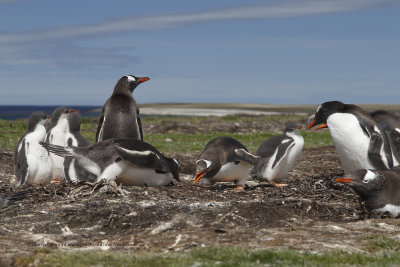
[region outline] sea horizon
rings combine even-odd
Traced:
[[[56,108],[61,105],[0,105],[0,119],[7,120],[27,119],[33,112],[38,111],[42,111],[49,115],[51,115]],[[66,106],[70,108],[76,109],[80,112],[82,116],[87,117],[93,117],[100,116],[101,112],[102,106],[80,105],[82,106]]]

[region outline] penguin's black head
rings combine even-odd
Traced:
[[[131,75],[127,75],[120,78],[120,79],[115,86],[114,90],[114,94],[127,94],[127,93],[131,94],[136,87],[140,84],[149,80],[151,78],[145,77],[138,77]]]
[[[39,123],[40,124],[44,126],[46,121],[48,117],[44,112],[40,111],[36,111],[31,114],[28,121],[28,129],[29,131],[33,131]]]
[[[80,131],[81,122],[82,118],[81,115],[78,110],[74,109],[72,109],[68,111],[68,115],[69,114],[67,118],[69,126],[69,130],[72,131]]]
[[[203,159],[200,159],[196,161],[196,171],[194,183],[198,182],[203,176],[207,175],[207,177],[212,177],[219,171],[220,167],[218,168],[217,164],[213,164],[212,161]]]
[[[302,128],[302,126],[300,124],[292,122],[287,122],[289,123],[286,123],[285,127],[283,131],[285,132],[283,133],[291,133]]]
[[[369,199],[377,195],[383,189],[384,185],[384,177],[376,171],[374,170],[361,169],[350,174],[345,177],[335,179],[337,182],[345,184],[352,188],[363,200]]]
[[[61,107],[57,107],[54,111],[51,117],[53,122],[54,120],[55,122],[60,118],[62,114],[67,114],[68,112],[68,108],[64,106],[59,106]]]
[[[345,106],[345,104],[339,101],[328,101],[330,102],[325,102],[318,107],[317,111],[314,115],[310,117],[311,120],[307,128],[308,129],[309,129],[314,126],[319,125],[321,125],[315,129],[321,129],[327,127],[327,120],[329,116],[337,112],[344,110]]]

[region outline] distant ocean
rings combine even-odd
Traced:
[[[0,105],[0,119],[9,120],[13,120],[27,118],[31,115],[30,114],[36,111],[42,111],[49,115],[51,115],[58,106],[37,106],[31,105],[33,106],[17,105]],[[79,110],[82,116],[89,117],[93,117],[100,116],[102,107],[100,106],[67,106],[67,107]]]

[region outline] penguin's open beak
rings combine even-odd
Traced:
[[[143,77],[141,78],[136,82],[141,83],[142,83],[147,81],[151,79],[147,77]]]
[[[308,130],[309,128],[310,130],[311,126],[312,128],[315,122],[315,120],[312,120],[307,127]]]
[[[352,183],[353,181],[353,179],[344,177],[342,178],[338,178],[337,177],[336,182],[345,183]]]
[[[324,128],[327,128],[328,127],[327,123],[323,123],[325,124],[322,124],[316,128],[315,128],[316,130]],[[313,127],[315,123],[315,120],[312,120],[307,127],[307,129],[309,129]]]
[[[300,125],[295,128],[296,129],[302,129],[302,126]]]
[[[206,173],[207,172],[198,172],[200,173],[196,173],[195,176],[195,181],[194,179],[193,184],[197,183]]]
[[[72,113],[78,111],[77,109],[72,109],[68,111],[68,113]]]

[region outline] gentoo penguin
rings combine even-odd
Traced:
[[[62,106],[57,108],[56,108],[52,115],[50,124],[48,130],[47,128],[46,142],[50,144],[63,146],[67,145],[66,138],[67,132],[69,131],[68,120],[68,116],[70,112],[75,110],[70,110],[66,107]],[[64,158],[58,156],[53,154],[50,154],[53,164],[53,181],[58,182],[64,179],[64,168],[63,166],[64,162]]]
[[[62,147],[45,143],[41,143],[48,151],[63,157],[69,156],[75,159],[80,168],[84,169],[92,175],[94,175],[97,181],[103,178],[113,180],[126,185],[149,186],[164,186],[170,184],[175,177],[179,182],[178,166],[178,162],[171,158],[167,158],[151,145],[143,141],[132,139],[110,139],[98,142],[86,147]],[[86,177],[79,177],[81,181],[85,181]]]
[[[96,135],[96,142],[114,138],[131,138],[141,140],[143,141],[143,138],[141,122],[139,115],[139,109],[132,95],[133,90],[140,84],[149,80],[147,77],[136,77],[132,75],[122,76],[114,88],[113,94],[108,99],[102,109],[102,114],[100,118]]]
[[[44,112],[38,111],[31,114],[28,121],[28,131],[22,136],[18,142],[14,152],[14,173],[19,184],[22,185],[26,184],[35,186],[47,184],[52,180],[52,161],[47,150],[42,147],[39,143],[45,140],[46,134],[45,124],[47,119],[47,115]]]
[[[383,129],[387,136],[390,144],[393,156],[393,165],[396,166],[400,164],[400,117],[388,111],[384,110],[377,110],[370,113],[371,116],[378,125]]]
[[[359,169],[371,169],[384,170],[393,167],[393,162],[389,142],[384,132],[366,111],[355,105],[347,104],[337,101],[331,101],[320,104],[314,117],[307,127],[309,129],[314,126],[319,125],[316,129],[328,127],[345,173],[351,173]]]
[[[217,137],[207,143],[200,155],[198,157],[196,163],[196,171],[194,183],[198,182],[201,178],[205,187],[209,187],[218,182],[226,182],[237,181],[236,191],[242,190],[249,176],[250,163],[245,161],[245,159],[235,153],[235,149],[242,149],[247,152],[246,147],[238,141],[230,137]]]
[[[258,148],[254,156],[246,151],[240,149],[236,151],[237,154],[248,158],[248,162],[253,162],[254,167],[250,170],[250,175],[255,179],[262,181],[266,180],[271,184],[275,186],[285,186],[288,184],[281,184],[280,181],[287,176],[288,172],[292,167],[304,148],[304,140],[300,133],[302,126],[291,122],[286,124],[283,135],[275,136],[264,141]]]
[[[81,121],[81,114],[76,110],[72,110],[67,117],[69,129],[66,135],[66,145],[69,147],[73,146],[78,147],[86,147],[90,145],[90,143],[85,137],[81,135],[80,131]],[[86,181],[93,181],[97,178],[89,172],[79,166],[76,160],[72,157],[65,157],[63,167],[64,165],[64,175],[67,180],[73,183],[77,183],[79,181],[79,177],[86,177]]]
[[[395,167],[388,170],[381,171],[366,169],[358,170],[342,178],[337,178],[336,181],[350,186],[361,198],[365,203],[366,208],[374,211],[378,213],[388,212],[396,217],[400,215],[400,167]]]

